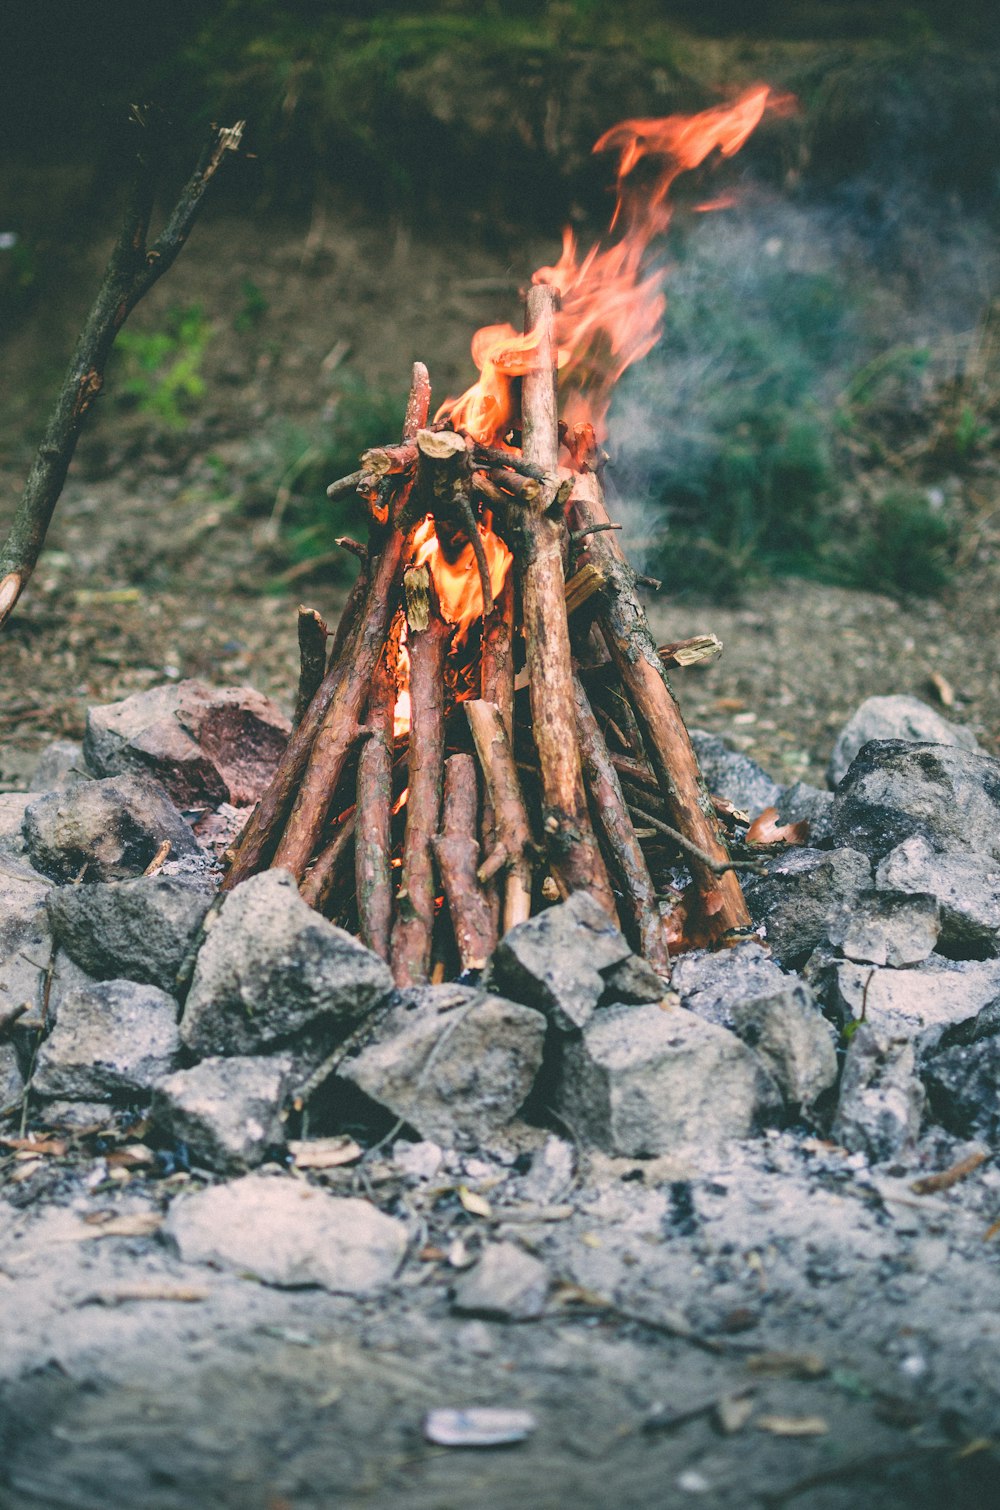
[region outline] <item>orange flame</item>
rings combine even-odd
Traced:
[[[555,285],[562,298],[555,324],[567,420],[590,419],[600,430],[614,384],[631,364],[646,355],[660,338],[665,305],[663,269],[644,266],[650,243],[665,232],[671,219],[670,190],[679,175],[700,165],[714,150],[727,157],[736,154],[768,111],[787,113],[794,101],[762,84],[748,90],[730,105],[714,107],[695,115],[622,121],[596,142],[594,152],[617,151],[617,202],[610,229],[623,226],[619,239],[609,246],[594,245],[581,261],[573,232],[564,231],[562,256],[554,266],[537,269],[532,281]],[[446,401],[437,415],[486,444],[501,439],[517,417],[511,382],[530,369],[534,340],[506,325],[483,327],[473,339],[472,354],[481,378],[460,399]],[[655,178],[641,174],[642,183],[631,176],[645,157],[660,161]],[[722,208],[721,200],[697,208]]]

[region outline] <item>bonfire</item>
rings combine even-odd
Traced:
[[[720,813],[707,790],[668,677],[668,667],[714,650],[711,637],[659,648],[651,631],[602,489],[604,425],[614,384],[660,337],[665,309],[664,272],[649,253],[670,222],[673,181],[714,154],[733,155],[781,98],[761,85],[729,105],[688,117],[625,121],[604,134],[594,150],[617,153],[617,203],[607,240],[583,254],[567,230],[559,262],[536,272],[526,296],[523,331],[508,325],[481,328],[471,343],[479,381],[432,413],[429,372],[416,362],[401,439],[363,454],[358,471],[330,486],[330,496],[359,495],[368,518],[368,544],[344,540],[363,562],[331,644],[318,613],[300,611],[302,671],[297,723],[274,780],[229,857],[226,889],[269,865],[290,871],[308,902],[355,932],[391,965],[397,985],[412,985],[480,971],[501,934],[549,903],[585,891],[664,978],[677,943],[726,943],[747,931],[750,922]],[[683,895],[671,888],[669,863],[682,857],[691,880]]]

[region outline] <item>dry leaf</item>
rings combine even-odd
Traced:
[[[140,1212],[131,1214],[116,1216],[97,1222],[89,1222],[85,1229],[78,1234],[80,1240],[85,1240],[108,1237],[123,1237],[148,1236],[157,1232],[162,1224],[162,1217],[156,1212]]]
[[[938,699],[944,707],[949,708],[953,707],[955,702],[955,692],[948,680],[939,671],[933,671],[928,679]]]
[[[722,1396],[716,1403],[713,1414],[715,1423],[719,1431],[726,1435],[738,1433],[747,1423],[754,1411],[754,1401],[751,1393]]]
[[[771,1351],[752,1355],[747,1360],[747,1368],[755,1374],[773,1377],[789,1377],[807,1380],[821,1377],[827,1372],[827,1366],[820,1355],[810,1352],[797,1353],[793,1352]]]
[[[825,1435],[829,1429],[826,1420],[819,1416],[790,1417],[778,1415],[765,1415],[757,1418],[756,1423],[757,1428],[776,1436],[789,1437],[811,1437]]]
[[[38,1155],[61,1156],[67,1152],[68,1145],[65,1141],[53,1139],[15,1138],[5,1137],[0,1139],[0,1146],[15,1151],[20,1155]]]
[[[806,843],[809,837],[810,827],[808,820],[783,825],[777,822],[777,809],[773,806],[767,808],[754,819],[746,833],[746,842],[761,847],[783,844],[790,845],[800,845]]]
[[[182,1303],[186,1304],[200,1302],[209,1298],[210,1292],[207,1288],[159,1285],[151,1283],[117,1287],[113,1289],[94,1292],[83,1300],[80,1304],[95,1304],[111,1306],[140,1301]]]
[[[356,1162],[363,1154],[363,1148],[353,1139],[345,1134],[333,1137],[300,1141],[291,1141],[288,1146],[297,1169],[323,1170]]]
[[[492,1218],[493,1212],[490,1203],[484,1198],[478,1194],[469,1190],[465,1185],[459,1185],[458,1190],[458,1195],[462,1206],[468,1213],[488,1219]]]
[[[105,1161],[109,1169],[129,1170],[156,1166],[156,1156],[154,1152],[143,1144],[131,1144],[117,1150],[112,1151],[105,1155]]]

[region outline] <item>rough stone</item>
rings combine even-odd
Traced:
[[[125,978],[173,990],[179,970],[211,903],[213,891],[207,879],[157,875],[110,883],[99,882],[56,888],[48,894],[47,905],[52,931],[73,960],[96,978]]]
[[[290,724],[274,703],[260,693],[245,687],[214,689],[192,679],[133,694],[120,702],[89,709],[83,749],[88,767],[100,777],[130,772],[146,772],[156,776],[179,807],[186,808],[229,802],[237,806],[256,802],[271,779],[290,732]]]
[[[31,793],[0,793],[0,860],[10,857],[20,858],[26,855],[26,847],[23,834],[23,821],[26,808],[32,800]]]
[[[733,1027],[733,1010],[735,1003],[785,991],[790,979],[774,961],[769,952],[754,940],[744,940],[730,949],[715,952],[697,951],[679,955],[673,962],[672,987],[680,996],[682,1005],[707,1021],[728,1029]]]
[[[783,990],[734,1003],[733,1028],[737,1034],[763,1061],[790,1106],[809,1110],[835,1082],[838,1071],[835,1031],[822,1013],[811,990],[805,983],[786,980]]]
[[[115,1109],[106,1101],[58,1100],[46,1101],[44,1108],[44,1120],[47,1127],[78,1131],[84,1129],[101,1128],[112,1125],[115,1120]]]
[[[542,1062],[546,1020],[538,1011],[477,989],[455,986],[426,987],[412,993],[404,1005],[387,1014],[377,1025],[374,1040],[339,1068],[339,1074],[417,1130],[422,1137],[448,1146],[476,1143],[511,1120],[528,1095]]]
[[[29,790],[33,793],[46,793],[73,785],[79,781],[89,779],[89,774],[84,767],[82,745],[76,741],[60,739],[50,743],[42,750],[30,781]]]
[[[603,972],[604,996],[617,1003],[634,1004],[656,1002],[662,999],[667,989],[665,982],[645,959],[637,954],[631,956]]]
[[[971,851],[1000,862],[1000,759],[944,745],[887,741],[865,744],[837,790],[831,816],[835,843],[859,850],[877,862],[911,838],[921,835],[937,851]]]
[[[715,1148],[730,1138],[748,1136],[780,1102],[779,1091],[758,1058],[736,1036],[681,1007],[644,1006],[607,1008],[587,1024],[578,1038],[568,1039],[564,1046],[559,1106],[569,1125],[607,1152],[632,1157],[654,1156],[693,1144],[701,1149]]]
[[[527,1321],[537,1319],[544,1314],[551,1278],[545,1265],[512,1242],[497,1242],[487,1246],[480,1261],[460,1278],[454,1287],[453,1306],[460,1313],[510,1321]]]
[[[602,908],[582,890],[563,902],[510,929],[498,945],[490,964],[490,980],[503,994],[541,1010],[564,1032],[580,1028],[591,1018],[606,989],[606,973],[631,957],[630,946]]]
[[[860,893],[855,899],[850,910],[832,923],[828,934],[829,940],[847,959],[892,967],[902,967],[923,961],[935,950],[941,927],[938,905],[934,896],[915,891],[874,890]]]
[[[281,1113],[290,1082],[291,1062],[279,1056],[267,1057],[209,1057],[194,1067],[178,1071],[158,1082],[153,1092],[152,1115],[156,1124],[189,1147],[195,1163],[222,1172],[245,1170],[263,1162],[271,1148],[284,1141]]]
[[[393,983],[387,965],[349,934],[321,917],[303,901],[290,874],[272,869],[246,880],[229,893],[210,920],[211,926],[199,953],[181,1025],[182,1040],[197,1056],[252,1054],[321,1022],[329,1029],[331,1038],[342,1037],[388,995]]]
[[[147,776],[126,775],[106,780],[79,783],[70,789],[38,797],[25,809],[24,834],[31,862],[40,872],[58,881],[74,881],[82,874],[86,880],[118,880],[142,874],[165,841],[169,839],[173,856],[198,855],[198,846],[185,823],[160,786]]]
[[[918,742],[952,746],[971,751],[980,749],[975,736],[968,730],[948,720],[919,699],[906,695],[872,696],[861,704],[838,735],[831,757],[827,775],[830,786],[836,789],[862,747],[872,740]]]
[[[846,1056],[837,1110],[831,1131],[832,1138],[849,1150],[866,1154],[874,1163],[890,1158],[917,1141],[924,1103],[923,1089],[916,1071],[916,1049],[910,1037],[895,1030],[891,1024],[868,1021],[859,1025],[851,1039]]]
[[[319,1286],[337,1294],[370,1295],[389,1285],[405,1253],[408,1238],[405,1225],[360,1199],[336,1197],[297,1179],[250,1174],[230,1183],[215,1186],[174,1202],[164,1229],[186,1263],[201,1263],[231,1269],[279,1287]]]
[[[958,1045],[945,1050],[934,1058],[925,1069],[925,1081],[934,1117],[958,1136],[981,1139],[995,1149],[1000,1145],[1000,1038],[994,1036],[974,1045]]]
[[[11,1043],[0,1041],[0,1111],[8,1109],[21,1100],[24,1087],[24,1082],[15,1048]]]
[[[45,905],[50,884],[23,861],[0,861],[0,1008],[10,1008],[29,1001],[34,1007],[40,1005],[44,974],[51,956],[51,943]]]
[[[743,886],[752,917],[765,925],[767,941],[777,959],[784,964],[797,964],[829,937],[829,932],[854,906],[859,893],[871,887],[871,869],[865,855],[847,847],[826,852],[811,848],[793,848],[767,861],[767,876],[747,878]]]
[[[831,812],[833,800],[833,792],[819,789],[800,781],[785,789],[775,804],[779,824],[794,824],[806,821],[809,825],[808,840],[813,847],[821,846],[831,835]]]
[[[972,852],[948,851],[940,854],[923,835],[915,835],[889,852],[876,869],[876,884],[879,888],[908,893],[928,893],[935,899],[940,910],[940,943],[943,948],[961,954],[1000,955],[1000,864],[996,859]]]
[[[542,1206],[552,1204],[564,1198],[573,1185],[576,1168],[576,1160],[573,1146],[564,1139],[551,1134],[532,1159],[530,1168],[521,1181],[521,1196],[525,1202]]]
[[[780,800],[783,789],[766,771],[750,758],[734,750],[721,737],[693,728],[691,737],[707,786],[714,795],[724,798],[741,811],[746,811],[753,817]]]
[[[97,983],[65,993],[55,1028],[39,1049],[32,1087],[43,1096],[93,1100],[108,1094],[146,1097],[157,1081],[177,1067],[181,1046],[176,1024],[177,1008],[175,1000],[156,987],[118,980]]]
[[[994,1026],[1000,997],[1000,960],[955,962],[935,956],[919,967],[899,970],[844,961],[833,968],[830,1008],[837,1019],[847,1023],[864,1018],[914,1040],[921,1055],[955,1042],[968,1042]]]

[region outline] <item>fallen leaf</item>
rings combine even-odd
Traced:
[[[144,1144],[131,1144],[117,1150],[113,1150],[105,1155],[105,1161],[109,1169],[129,1170],[156,1166],[156,1154]]]
[[[44,1167],[44,1160],[30,1157],[28,1161],[20,1164],[16,1167],[9,1177],[11,1183],[22,1183]]]
[[[734,1434],[742,1430],[753,1414],[755,1404],[751,1393],[735,1395],[725,1395],[718,1400],[713,1410],[713,1419],[719,1431],[727,1435]]]
[[[5,1137],[0,1139],[0,1145],[19,1154],[61,1156],[67,1152],[68,1145],[65,1141],[54,1139],[42,1139]]]
[[[919,1195],[931,1194],[948,1189],[965,1178],[990,1157],[986,1150],[979,1149],[943,1171],[923,1177],[913,1182],[910,1187],[913,1192]]]
[[[802,820],[797,823],[783,825],[777,822],[778,814],[774,806],[765,809],[753,820],[745,835],[746,842],[762,848],[780,844],[793,845],[802,845],[808,840],[810,829],[809,820]]]
[[[746,705],[745,700],[734,697],[724,697],[716,700],[713,705],[713,711],[726,712],[739,712],[745,709]]]
[[[363,1154],[363,1149],[354,1139],[346,1135],[301,1141],[291,1141],[288,1145],[296,1168],[319,1170],[336,1167],[356,1162]]]
[[[457,1192],[462,1206],[468,1213],[488,1219],[492,1218],[493,1212],[491,1205],[485,1198],[470,1190],[464,1185],[460,1185]]]
[[[951,685],[941,672],[935,671],[930,674],[929,681],[938,699],[944,707],[949,708],[953,707],[955,702],[955,692]]]
[[[777,1415],[764,1415],[757,1418],[755,1424],[758,1429],[776,1436],[789,1437],[809,1437],[825,1435],[829,1429],[826,1420],[819,1416],[810,1416],[792,1417]]]
[[[777,1351],[769,1351],[751,1355],[747,1360],[747,1368],[755,1374],[773,1377],[790,1377],[805,1380],[820,1378],[827,1372],[827,1367],[822,1357],[816,1353],[806,1352],[801,1353]]]
[[[126,1215],[114,1216],[99,1222],[89,1222],[83,1231],[78,1234],[80,1241],[107,1237],[149,1236],[157,1232],[162,1224],[162,1217],[156,1212],[141,1212]]]

